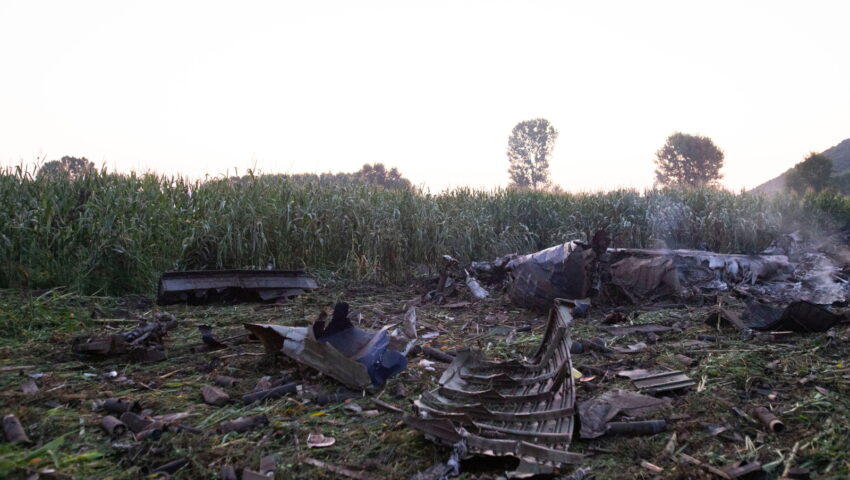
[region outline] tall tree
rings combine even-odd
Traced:
[[[550,186],[549,159],[558,136],[558,132],[547,119],[539,118],[520,122],[514,127],[510,136],[507,151],[509,162],[508,172],[511,180],[511,186],[536,189]]]
[[[94,171],[95,167],[93,163],[88,160],[84,157],[80,158],[68,156],[64,156],[59,160],[54,160],[47,162],[40,167],[38,174],[39,177],[46,177],[54,179],[58,179],[64,177],[75,178]]]
[[[792,170],[787,174],[785,181],[787,187],[792,190],[798,193],[804,193],[810,190],[815,192],[819,192],[832,185],[833,162],[830,158],[822,154],[812,152],[801,162],[794,166]]]
[[[655,174],[657,183],[664,186],[680,185],[687,186],[695,186],[714,185],[723,176],[718,172],[723,166],[724,154],[709,137],[685,134],[680,132],[676,132],[668,137],[663,147],[656,152],[656,167]]]
[[[395,167],[388,170],[383,163],[368,164],[367,162],[359,171],[354,173],[355,178],[372,185],[378,185],[388,189],[406,189],[411,187],[411,182],[402,175],[399,170]]]

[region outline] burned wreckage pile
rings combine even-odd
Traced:
[[[508,255],[489,262],[474,262],[465,266],[447,255],[431,289],[391,315],[376,310],[378,318],[366,329],[361,312],[342,302],[305,326],[247,322],[238,335],[217,337],[212,326],[194,323],[190,353],[238,350],[227,358],[244,354],[243,345],[261,343],[266,352],[296,367],[279,378],[263,377],[253,390],[244,391],[242,379],[218,374],[212,361],[208,381],[195,395],[207,405],[225,411],[235,405],[251,407],[273,399],[291,398],[299,404],[328,405],[366,397],[378,410],[364,410],[357,404],[345,403],[344,410],[365,416],[386,412],[397,415],[402,429],[451,449],[450,458],[414,475],[418,479],[441,479],[460,474],[462,459],[503,457],[510,465],[499,472],[509,479],[561,474],[564,479],[588,478],[586,442],[611,435],[654,435],[668,430],[674,398],[701,387],[689,369],[700,362],[693,353],[674,355],[681,370],[619,361],[646,350],[664,333],[689,329],[686,319],[670,324],[632,322],[634,311],[698,306],[707,312],[705,324],[750,342],[780,342],[798,333],[823,332],[847,321],[835,305],[845,305],[849,288],[841,250],[808,247],[791,235],[762,255],[720,254],[695,250],[612,249],[604,231],[587,243],[575,241],[527,255]],[[515,306],[549,314],[545,321],[522,329],[535,331],[536,350],[526,357],[517,354],[488,358],[480,342],[464,341],[464,348],[446,351],[427,341],[448,332],[417,317],[417,307],[459,310],[482,304],[496,304],[503,294]],[[283,305],[291,298],[319,286],[302,271],[237,271],[169,272],[160,279],[158,304],[260,301]],[[170,359],[166,343],[175,330],[187,323],[162,312],[132,328],[103,335],[77,337],[71,348],[75,354],[92,359],[115,358],[148,363]],[[197,435],[209,433],[188,423],[187,412],[157,414],[131,399],[116,396],[95,403],[104,435],[114,442],[123,438],[142,443],[171,431]],[[409,402],[406,409],[378,399],[393,379],[423,381],[419,374],[404,373],[421,354],[415,371],[445,367],[437,380],[413,395],[394,395]],[[762,469],[758,461],[718,468],[677,450],[673,433],[671,453],[679,461],[719,478],[743,478]],[[257,412],[213,423],[217,435],[267,429],[273,421]],[[575,339],[571,332],[599,312],[599,329],[616,338],[642,334],[647,341],[619,347],[599,337]],[[782,411],[759,404],[740,414],[770,433],[783,432]],[[338,477],[375,478],[364,472],[301,456],[294,460],[320,468]],[[9,442],[32,443],[15,415],[4,417],[4,429]],[[253,465],[243,467],[242,478],[271,478],[276,459],[263,456],[256,472]],[[331,447],[334,437],[314,431],[303,438],[310,449]],[[596,377],[616,377],[629,386],[603,391],[589,388]],[[173,474],[191,463],[180,457],[147,472]],[[315,371],[343,386],[332,392],[318,392]],[[577,355],[606,359],[607,368],[573,362]],[[223,464],[220,478],[236,478],[235,467]],[[665,469],[648,462],[640,463],[651,476]],[[693,346],[709,345],[700,339],[690,341]],[[510,337],[522,328],[507,328]]]

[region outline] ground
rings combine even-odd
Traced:
[[[216,373],[237,377],[242,383],[227,390],[234,399],[251,390],[261,377],[293,372],[308,392],[335,392],[339,384],[284,359],[267,356],[260,344],[242,336],[228,341],[230,348],[193,354],[191,347],[201,345],[197,325],[208,323],[219,340],[241,335],[245,321],[305,326],[340,299],[361,310],[364,328],[401,321],[407,303],[422,294],[426,287],[414,285],[402,289],[367,286],[327,287],[279,306],[261,307],[257,304],[153,307],[176,315],[181,325],[167,336],[168,360],[152,364],[130,363],[125,359],[87,359],[71,352],[72,338],[133,328],[134,322],[91,318],[94,309],[119,317],[127,303],[118,298],[86,297],[55,291],[33,296],[14,291],[0,291],[0,322],[5,330],[0,338],[0,413],[17,415],[34,444],[28,447],[0,442],[0,477],[26,478],[27,472],[56,470],[43,478],[140,478],[146,470],[183,457],[190,462],[172,478],[217,478],[223,464],[256,469],[262,456],[278,454],[277,478],[301,479],[338,478],[337,473],[302,462],[308,457],[353,470],[372,478],[406,478],[449,456],[450,449],[435,445],[404,424],[400,415],[384,411],[374,416],[358,414],[337,403],[321,406],[294,396],[247,407],[235,402],[220,408],[203,404],[199,391]],[[573,355],[574,366],[585,375],[576,390],[579,402],[614,388],[633,389],[628,379],[615,376],[621,369],[665,366],[685,371],[697,385],[672,395],[674,407],[653,417],[667,419],[668,431],[649,437],[604,437],[592,440],[574,439],[571,450],[589,455],[584,463],[598,479],[638,478],[718,478],[702,468],[672,460],[682,452],[713,466],[724,467],[736,461],[758,459],[774,479],[788,466],[809,468],[821,479],[850,477],[850,428],[848,386],[850,382],[850,325],[840,325],[829,338],[825,333],[792,336],[786,344],[741,340],[736,330],[711,328],[703,323],[709,307],[673,306],[667,310],[630,309],[632,323],[689,324],[683,331],[664,332],[644,350],[633,354],[593,352]],[[465,346],[482,349],[495,359],[530,355],[540,339],[547,315],[512,307],[505,298],[499,296],[456,308],[428,304],[417,308],[421,334],[439,332],[428,344],[446,351]],[[133,443],[127,438],[110,441],[100,427],[101,413],[92,410],[92,402],[110,397],[128,397],[157,414],[190,412],[186,422],[204,433],[166,432],[160,439]],[[415,356],[406,370],[391,380],[375,397],[409,411],[418,394],[435,386],[444,364],[426,368]],[[594,307],[587,318],[577,318],[572,333],[574,340],[602,336],[608,345],[624,346],[648,339],[643,335],[616,337],[604,333],[602,319],[610,309]],[[220,421],[261,413],[268,415],[271,425],[250,432],[221,435],[214,428]],[[478,458],[463,462],[461,478],[498,478],[511,463]],[[770,433],[759,423],[735,413],[734,407],[752,416],[754,407],[771,405],[787,427],[783,434]],[[305,442],[309,433],[319,433],[336,438],[331,447],[310,449]],[[19,387],[37,373],[38,393],[26,395]],[[675,356],[682,353],[699,361],[689,369]],[[643,459],[665,469],[656,475],[640,465]],[[364,410],[375,410],[370,397],[354,400]],[[510,335],[511,328],[531,325],[531,331]]]

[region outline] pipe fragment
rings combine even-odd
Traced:
[[[769,411],[766,407],[760,406],[755,409],[755,412],[760,421],[772,431],[775,433],[780,433],[785,430],[785,426],[783,422],[777,418],[774,414]]]
[[[106,415],[108,416],[103,417],[101,424],[102,429],[113,439],[119,437],[124,434],[127,430],[127,426],[117,418],[111,415]]]
[[[647,420],[645,421],[619,422],[609,422],[606,426],[606,433],[615,435],[619,434],[628,435],[654,435],[666,431],[666,420]]]
[[[271,398],[278,398],[290,394],[298,393],[299,387],[296,383],[290,383],[258,392],[254,392],[243,395],[242,400],[245,405]]]
[[[241,433],[260,426],[266,425],[269,423],[268,418],[264,415],[256,415],[258,416],[244,417],[240,417],[234,420],[222,422],[218,428],[221,434],[225,434],[231,432]]]
[[[450,364],[454,361],[455,357],[447,353],[429,346],[423,346],[422,350],[425,355],[433,359],[441,362]]]

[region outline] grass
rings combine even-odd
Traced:
[[[55,468],[74,478],[137,478],[143,470],[185,456],[191,464],[174,478],[216,478],[223,463],[256,468],[262,455],[278,454],[278,474],[293,479],[336,478],[333,473],[304,464],[300,459],[308,456],[382,478],[407,478],[413,473],[448,458],[449,449],[432,444],[388,412],[374,417],[358,416],[336,404],[318,406],[295,397],[252,406],[232,405],[220,408],[202,404],[198,390],[217,373],[243,378],[242,384],[229,390],[233,398],[250,389],[263,376],[279,376],[281,371],[296,372],[305,390],[331,392],[340,386],[284,360],[265,357],[258,343],[242,343],[221,351],[193,354],[187,349],[201,341],[195,325],[210,323],[219,338],[240,334],[245,321],[306,325],[340,297],[363,309],[364,325],[378,327],[384,323],[371,311],[374,307],[388,314],[387,323],[402,319],[405,302],[421,293],[423,288],[336,287],[302,297],[276,309],[255,311],[255,305],[170,307],[182,324],[168,336],[169,360],[152,364],[127,363],[122,360],[89,361],[70,353],[70,341],[75,335],[103,333],[128,324],[93,322],[88,315],[96,307],[107,312],[124,304],[119,297],[83,297],[66,292],[31,298],[12,291],[0,291],[4,312],[50,316],[50,326],[31,325],[17,338],[5,338],[0,345],[1,365],[33,365],[47,375],[37,380],[41,391],[29,397],[17,390],[25,378],[14,372],[0,373],[0,412],[15,412],[36,444],[28,448],[0,443],[0,476],[23,479],[24,469]],[[822,479],[846,478],[850,473],[850,393],[847,364],[850,359],[850,326],[837,327],[837,340],[827,343],[825,334],[797,335],[787,344],[767,344],[741,340],[733,330],[717,331],[702,323],[706,309],[694,308],[645,313],[636,320],[668,324],[687,320],[692,325],[682,332],[661,332],[659,342],[636,354],[616,354],[610,358],[593,353],[572,356],[576,369],[606,368],[611,373],[578,385],[579,402],[612,388],[631,388],[630,382],[612,373],[626,368],[684,367],[674,356],[680,352],[700,361],[685,372],[699,384],[688,391],[671,395],[674,409],[657,415],[668,420],[668,431],[652,437],[603,437],[592,441],[575,439],[570,449],[590,455],[584,463],[600,478],[651,478],[639,464],[643,459],[665,468],[661,478],[711,478],[697,467],[677,463],[666,449],[689,454],[718,468],[743,459],[757,459],[778,475],[787,463],[812,469]],[[434,305],[418,308],[417,318],[447,330],[431,342],[436,348],[477,347],[494,357],[505,358],[529,354],[541,339],[544,317],[514,308],[499,296],[457,311]],[[98,426],[100,415],[91,410],[92,401],[110,396],[134,398],[158,414],[190,411],[189,424],[205,429],[205,435],[166,432],[161,439],[136,445],[108,440]],[[412,360],[408,370],[389,381],[380,398],[410,411],[410,400],[435,385],[441,369],[431,372]],[[588,318],[577,320],[572,334],[575,339],[602,335],[610,345],[626,345],[646,339],[642,336],[610,337],[600,329],[605,310],[595,307]],[[732,406],[751,414],[755,406],[769,404],[776,408],[788,431],[777,435],[733,413]],[[213,431],[219,421],[259,413],[268,415],[271,426],[246,433],[221,435]],[[495,478],[508,467],[492,461],[472,460],[464,462],[462,478]],[[509,326],[532,325],[533,329],[505,343],[505,334],[487,334],[496,323]],[[311,431],[335,437],[337,443],[325,449],[309,449],[304,442]],[[725,426],[739,439],[729,441],[709,433],[707,425]],[[681,342],[715,334],[717,341],[703,347],[686,347]],[[118,383],[100,374],[114,370],[136,384]],[[408,393],[401,399],[392,394],[400,383]],[[366,410],[374,408],[368,398],[355,401]],[[201,372],[217,359],[214,373]],[[772,360],[780,360],[775,369],[766,367]],[[778,395],[774,401],[764,396],[772,391]]]
[[[262,268],[271,262],[281,268],[304,268],[321,277],[390,283],[409,279],[415,266],[436,266],[445,253],[464,261],[491,259],[504,253],[536,251],[571,239],[588,239],[597,229],[608,228],[616,247],[670,246],[708,249],[723,252],[756,252],[768,246],[777,233],[802,230],[816,235],[850,223],[850,204],[845,196],[830,194],[800,198],[790,196],[766,197],[710,189],[623,190],[601,193],[568,194],[495,189],[491,191],[460,189],[434,194],[414,189],[391,190],[363,184],[327,181],[324,177],[249,176],[238,179],[211,179],[203,182],[151,174],[120,175],[93,171],[77,178],[40,176],[21,166],[0,172],[0,240],[0,288],[42,289],[63,286],[84,294],[105,295],[154,291],[160,272],[173,269]]]

